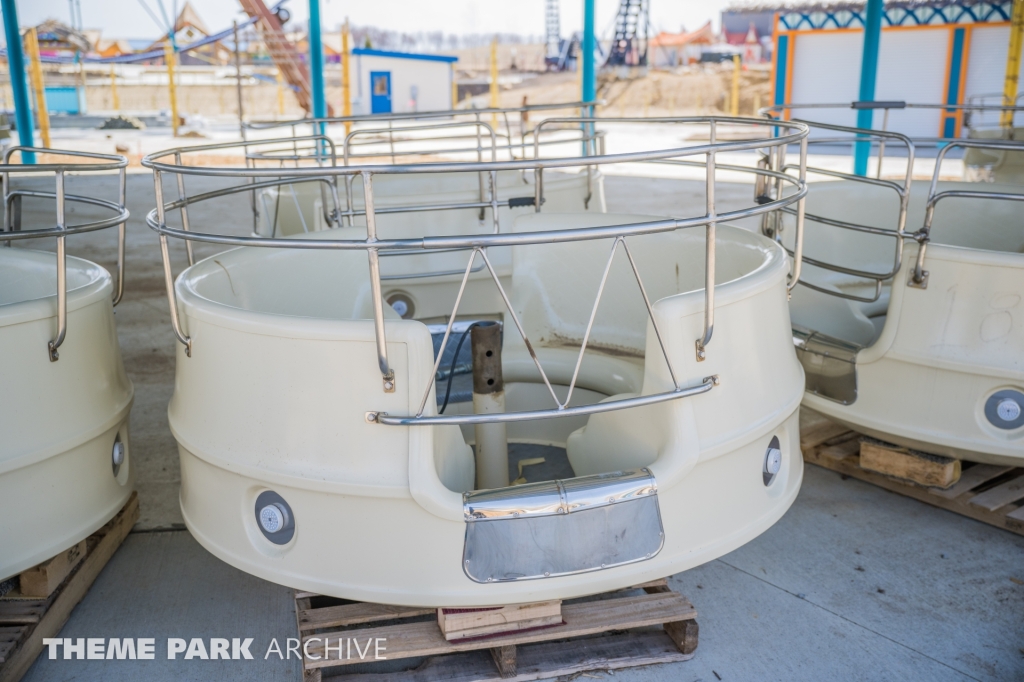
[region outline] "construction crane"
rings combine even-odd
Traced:
[[[615,24],[615,34],[604,66],[646,66],[648,62],[649,4],[648,0],[621,0]]]
[[[257,24],[263,41],[274,62],[287,82],[291,85],[300,106],[309,114],[312,110],[312,90],[309,70],[298,51],[285,35],[280,16],[269,10],[262,0],[239,0],[243,9],[250,17],[258,20]],[[333,112],[328,104],[328,115],[333,117]]]
[[[546,0],[545,7],[545,26],[546,30],[545,37],[546,50],[545,55],[545,63],[549,71],[558,65],[562,51],[562,41],[560,33],[560,13],[559,0]]]

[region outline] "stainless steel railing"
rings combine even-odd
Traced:
[[[883,283],[896,275],[902,265],[903,241],[914,236],[906,232],[906,220],[915,154],[915,146],[908,136],[897,133],[819,123],[795,119],[812,130],[817,129],[842,134],[846,136],[809,138],[806,145],[867,144],[884,148],[886,141],[902,145],[906,151],[906,168],[901,181],[873,178],[821,167],[806,166],[806,153],[797,164],[786,162],[784,153],[763,153],[759,163],[761,167],[785,173],[797,170],[801,177],[819,175],[835,179],[846,180],[892,190],[900,199],[893,229],[881,228],[817,214],[807,213],[802,218],[810,222],[894,239],[895,244],[892,268],[885,272],[876,272],[828,262],[800,253],[797,259],[797,249],[802,248],[802,238],[794,239],[794,249],[787,248],[782,240],[783,226],[782,214],[796,215],[797,209],[787,206],[762,218],[762,233],[776,240],[795,260],[826,270],[868,280],[873,284],[874,292],[870,297],[855,295],[823,287],[798,276],[797,280],[800,285],[826,294],[864,303],[876,302],[881,296]],[[755,201],[768,201],[778,197],[784,188],[776,181],[774,187],[767,183],[770,176],[763,174],[755,186]]]
[[[113,296],[113,305],[117,305],[122,298],[124,285],[125,243],[126,223],[130,215],[125,205],[127,157],[122,156],[45,148],[14,146],[5,150],[0,171],[4,201],[4,220],[1,240],[7,247],[15,240],[55,237],[57,241],[56,255],[57,275],[57,308],[58,328],[55,337],[47,343],[51,363],[59,360],[58,350],[66,338],[67,318],[66,238],[70,235],[79,234],[118,226],[117,273]],[[114,201],[66,192],[66,176],[70,173],[110,172],[117,171],[119,176],[118,199]],[[23,197],[50,199],[55,201],[56,226],[46,228],[24,229],[20,223],[20,206]],[[12,164],[9,159],[16,152],[32,152],[88,159],[94,163],[58,163]],[[113,215],[107,218],[72,224],[67,222],[67,206],[68,202],[94,206],[112,211]],[[53,173],[55,178],[55,192],[13,188],[11,175],[35,175]]]
[[[705,358],[714,330],[715,225],[769,213],[797,204],[797,246],[791,277],[791,286],[799,275],[806,179],[806,140],[809,128],[801,122],[775,122],[767,128],[761,120],[724,117],[692,117],[660,120],[710,128],[708,144],[641,152],[476,162],[436,162],[419,164],[302,166],[287,169],[285,178],[280,168],[222,168],[182,165],[182,155],[235,146],[249,150],[257,141],[172,149],[147,156],[142,163],[153,171],[157,205],[147,216],[147,223],[159,236],[173,330],[190,357],[192,341],[180,323],[168,250],[168,237],[214,244],[278,248],[360,250],[367,253],[372,295],[377,358],[384,392],[394,392],[397,381],[387,355],[379,258],[388,253],[427,253],[448,250],[471,251],[435,363],[416,414],[401,417],[372,411],[365,416],[369,421],[389,425],[441,423],[454,424],[521,421],[616,410],[675,399],[711,390],[718,377],[704,377],[695,385],[683,386],[671,361],[639,271],[624,238],[705,226],[707,233],[704,330],[695,342],[699,361]],[[611,263],[620,247],[630,262],[675,387],[663,393],[570,408],[567,399],[561,402],[487,254],[488,247],[575,242],[611,238],[612,246],[579,354],[577,369],[585,351]],[[546,170],[630,163],[681,161],[694,157],[704,157],[708,197],[703,215],[607,226],[518,233],[501,232],[498,220],[497,172],[512,171],[541,174]],[[554,403],[555,408],[493,415],[424,416],[424,411],[470,275],[478,258],[488,271]],[[166,214],[201,201],[299,181],[324,181],[337,189],[337,180],[357,177],[361,180],[367,231],[366,239],[307,239],[243,237],[168,227]],[[493,224],[492,232],[472,235],[379,239],[376,228],[376,215],[390,209],[374,207],[373,182],[376,175],[407,175],[434,173],[487,173],[491,179],[488,196]],[[715,203],[716,155],[769,148],[799,143],[801,159],[797,176],[774,169],[735,166],[736,170],[767,177],[792,191],[748,207],[719,212]],[[162,175],[237,178],[241,184],[167,202],[163,197]],[[719,125],[745,126],[754,133],[747,139],[718,141],[714,133]],[[643,119],[582,119],[587,128],[598,122],[648,122]],[[403,211],[442,210],[440,206],[426,205],[418,207],[401,207]],[[443,208],[478,208],[481,201],[444,206]],[[568,388],[570,397],[579,373],[575,373]]]
[[[951,149],[956,148],[1011,151],[1024,152],[1024,142],[998,141],[957,140],[950,143],[939,150],[925,205],[925,214],[922,228],[912,236],[920,243],[913,273],[908,284],[922,288],[927,288],[928,273],[924,268],[926,252],[930,239],[936,205],[941,201],[950,198],[961,198],[1015,201],[1024,201],[1024,193],[965,190],[952,190],[938,191],[938,183],[942,164]]]

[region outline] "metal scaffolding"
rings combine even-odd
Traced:
[[[615,24],[615,36],[611,45],[605,66],[646,66],[647,62],[649,27],[649,4],[647,0],[621,0]]]

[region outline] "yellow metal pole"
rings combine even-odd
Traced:
[[[497,36],[492,41],[491,45],[490,64],[490,108],[495,109],[499,107],[498,73],[499,74],[497,52]],[[492,114],[491,124],[493,128],[497,128],[497,114]]]
[[[1024,45],[1024,0],[1014,0],[1013,5],[1009,46],[1008,50],[1004,86],[1004,106],[1014,106],[1016,99],[1020,67],[1021,50]],[[1013,128],[1014,111],[1004,110],[1001,115],[1001,125],[1005,128]]]
[[[279,115],[285,115],[285,102],[283,78],[282,72],[279,68],[276,75],[277,87],[278,109]]]
[[[458,97],[458,85],[455,79],[453,71],[452,78],[452,91],[451,95],[452,99],[452,108],[453,110],[457,108],[459,102]]]
[[[739,112],[739,84],[741,64],[739,55],[733,55],[733,61],[734,69],[732,79],[731,104],[730,112],[732,116],[738,116]]]
[[[30,75],[35,96],[38,121],[43,148],[51,148],[49,117],[46,104],[42,70],[41,65],[37,33],[35,28],[31,28],[25,33],[25,47],[29,54],[30,60]]]
[[[342,52],[341,56],[342,78],[342,113],[343,117],[350,117],[352,113],[351,102],[350,71],[350,53],[349,49],[350,33],[348,19],[346,18],[342,31]],[[351,131],[351,121],[345,121],[345,129],[346,137]]]
[[[164,43],[164,49],[165,61],[167,68],[169,83],[169,90],[173,136],[178,137],[179,121],[177,103],[175,76],[175,62],[176,60],[173,48],[169,41]]]
[[[110,77],[112,97],[112,104],[115,111],[120,111],[120,102],[117,87],[116,76],[115,71],[113,66],[110,67]]]

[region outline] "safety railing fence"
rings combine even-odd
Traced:
[[[955,140],[939,150],[925,205],[925,212],[923,224],[920,230],[913,235],[919,243],[919,249],[909,285],[926,288],[929,274],[924,268],[927,247],[930,242],[936,205],[943,200],[953,198],[960,198],[1005,201],[1024,201],[1024,193],[1016,193],[1001,191],[954,189],[939,191],[938,186],[942,164],[948,153],[954,148],[1024,152],[1024,142],[993,140]]]
[[[382,165],[340,165],[290,168],[283,179],[279,168],[218,168],[180,164],[183,154],[224,148],[232,143],[168,150],[147,156],[142,163],[153,171],[157,205],[147,216],[147,223],[159,236],[173,329],[187,356],[191,356],[192,340],[180,322],[169,255],[168,238],[232,246],[366,251],[367,256],[378,364],[384,393],[395,391],[397,379],[389,361],[384,320],[380,258],[389,253],[429,253],[458,250],[470,253],[433,369],[426,383],[417,413],[408,416],[369,412],[366,419],[379,424],[461,424],[521,421],[609,411],[677,399],[711,390],[717,378],[704,376],[696,385],[684,386],[673,364],[627,239],[703,226],[706,232],[704,316],[702,335],[694,341],[698,362],[706,359],[714,328],[716,225],[765,214],[796,205],[796,246],[789,287],[795,286],[800,270],[806,178],[807,125],[799,122],[777,122],[767,128],[758,120],[724,117],[687,117],[672,122],[709,127],[708,143],[653,151],[534,159]],[[569,406],[569,398],[560,400],[488,255],[488,248],[559,243],[611,239],[611,248],[568,389],[571,397],[612,263],[619,249],[628,258],[673,382],[672,391],[581,406]],[[706,207],[701,215],[616,225],[531,232],[502,232],[498,217],[497,172],[512,171],[540,174],[552,170],[689,159],[702,158],[706,173]],[[487,270],[555,405],[549,409],[481,415],[424,415],[425,409],[471,273],[478,259]],[[330,184],[337,196],[338,179],[357,178],[362,187],[366,239],[311,239],[243,237],[167,226],[167,214],[203,201],[297,181],[321,181]],[[488,198],[493,223],[491,232],[468,235],[433,235],[396,239],[381,238],[377,230],[376,217],[396,207],[376,207],[373,178],[383,175],[409,175],[433,173],[485,173],[491,178]],[[801,160],[797,174],[755,166],[738,168],[757,177],[763,175],[791,190],[761,203],[721,212],[715,202],[717,155],[729,152],[745,152],[799,144]],[[237,178],[240,184],[195,195],[180,195],[177,200],[164,201],[163,175]],[[758,131],[747,139],[720,141],[714,133],[724,123]],[[480,201],[451,206],[402,206],[401,210],[411,212],[458,208],[477,209]],[[593,128],[595,119],[586,118],[582,125]],[[253,143],[233,143],[248,149]],[[599,119],[616,123],[620,119]]]
[[[416,136],[416,142],[435,142],[457,140],[476,141],[477,145],[483,144],[481,123],[487,123],[500,141],[500,157],[510,159],[525,158],[528,147],[526,139],[532,129],[530,117],[561,111],[577,111],[590,116],[599,102],[567,102],[504,108],[466,109],[362,115],[342,117],[299,119],[290,121],[250,121],[243,126],[248,136],[275,129],[288,129],[294,139],[313,134],[330,135],[342,140],[361,128],[374,129],[373,138],[346,141],[346,158],[391,157],[391,163],[397,163],[395,145],[406,141],[409,130],[428,121],[458,121],[477,124],[475,133],[467,135]],[[382,153],[379,149],[361,154],[354,148],[360,146],[386,147]],[[591,133],[582,127],[578,132],[584,139]],[[308,153],[317,151],[295,149],[293,154],[300,158],[300,150]],[[343,133],[331,133],[339,127],[344,129]],[[454,151],[472,151],[471,144],[469,150],[460,148]],[[435,146],[433,153],[440,153]],[[402,156],[415,154],[408,152]]]
[[[344,132],[339,140],[345,164],[415,162],[440,159],[482,161],[489,150],[491,160],[513,160],[526,158],[542,146],[557,153],[567,144],[579,144],[585,150],[596,149],[598,140],[603,140],[603,133],[582,125],[545,128],[546,139],[537,141],[536,122],[531,128],[529,116],[564,110],[591,111],[595,103],[572,102],[499,109],[481,109],[370,115],[287,121],[254,122],[245,124],[250,131],[284,130],[292,132],[288,143],[271,146],[247,147],[246,166],[297,167],[310,164],[323,165],[326,161],[326,147],[320,142],[312,142],[317,135],[329,136],[332,130],[343,126]],[[329,209],[326,190],[322,190],[322,203],[326,225],[351,224],[352,215],[351,177],[346,183],[346,205],[335,204]],[[484,221],[486,177],[482,172],[479,179],[480,219]],[[252,207],[254,233],[260,221],[260,203],[253,192],[250,201]],[[535,140],[531,146],[526,140],[532,134]],[[272,232],[276,232],[276,220],[272,219]],[[307,127],[313,134],[304,134]]]
[[[963,125],[970,131],[998,128],[1004,128],[1004,112],[1012,112],[1010,125],[1016,125],[1017,114],[1023,110],[1024,93],[1018,94],[1014,99],[1014,104],[1009,108],[1005,103],[1003,93],[987,93],[968,97],[963,112]]]
[[[1024,104],[1020,104],[1024,96],[1022,92],[1012,105],[1003,104],[1001,94],[998,103],[989,102],[989,96],[970,97],[965,104],[948,104],[914,103],[902,101],[858,101],[842,103],[792,103],[772,105],[761,109],[758,114],[774,119],[781,118],[788,118],[791,112],[807,110],[881,110],[883,115],[880,129],[870,129],[874,132],[888,132],[891,111],[908,110],[936,110],[951,114],[960,114],[963,118],[963,125],[970,137],[981,125],[974,120],[974,116],[983,117],[989,114],[998,114],[1011,113],[1011,123],[1016,115],[1024,110]],[[926,148],[940,149],[954,138],[910,135],[917,149]],[[884,139],[877,143],[877,160],[876,177],[881,177],[886,148]],[[868,144],[868,141],[860,140],[860,144]],[[806,117],[797,120],[808,120]]]
[[[806,163],[806,155],[802,155],[799,163],[795,164],[786,159],[784,148],[762,153],[759,166],[785,173],[796,171],[803,177],[816,175],[835,180],[845,180],[893,191],[898,196],[898,210],[891,228],[862,224],[816,213],[805,213],[804,220],[808,222],[894,239],[894,253],[891,270],[879,272],[829,262],[801,253],[800,261],[818,268],[870,281],[874,290],[871,296],[860,296],[824,287],[804,278],[799,279],[800,284],[816,291],[864,303],[876,302],[881,296],[883,283],[895,276],[902,264],[904,240],[914,237],[905,230],[915,155],[915,145],[907,136],[897,133],[871,130],[799,120],[795,120],[808,126],[809,130],[819,130],[839,135],[811,138],[806,141],[807,146],[822,145],[846,145],[869,144],[882,149],[886,143],[901,145],[905,151],[906,166],[902,179],[896,180],[862,176],[849,172],[817,166],[800,166]],[[762,218],[761,232],[779,242],[792,256],[796,256],[796,246],[792,250],[783,243],[784,215],[794,215],[794,208],[787,206]],[[755,187],[755,200],[760,203],[774,200],[785,190],[779,182],[767,183],[768,175],[762,175]]]
[[[16,240],[46,238],[56,238],[57,298],[57,333],[48,343],[48,351],[51,362],[59,361],[59,348],[65,340],[67,332],[67,295],[66,238],[71,235],[80,234],[118,226],[117,271],[112,304],[117,305],[123,296],[124,282],[126,225],[129,215],[126,205],[126,169],[129,161],[123,156],[24,146],[13,146],[5,150],[0,171],[4,201],[3,231],[0,242],[9,247]],[[107,173],[117,172],[119,181],[116,201],[66,192],[67,177],[72,174]],[[55,205],[55,226],[25,230],[21,220],[21,205],[24,198],[53,200]],[[55,183],[54,192],[31,189],[18,189],[13,186],[12,176],[53,174]],[[112,211],[109,217],[77,223],[68,223],[68,203],[92,206]],[[12,154],[27,152],[82,159],[81,163],[66,161],[33,164],[11,163]]]

